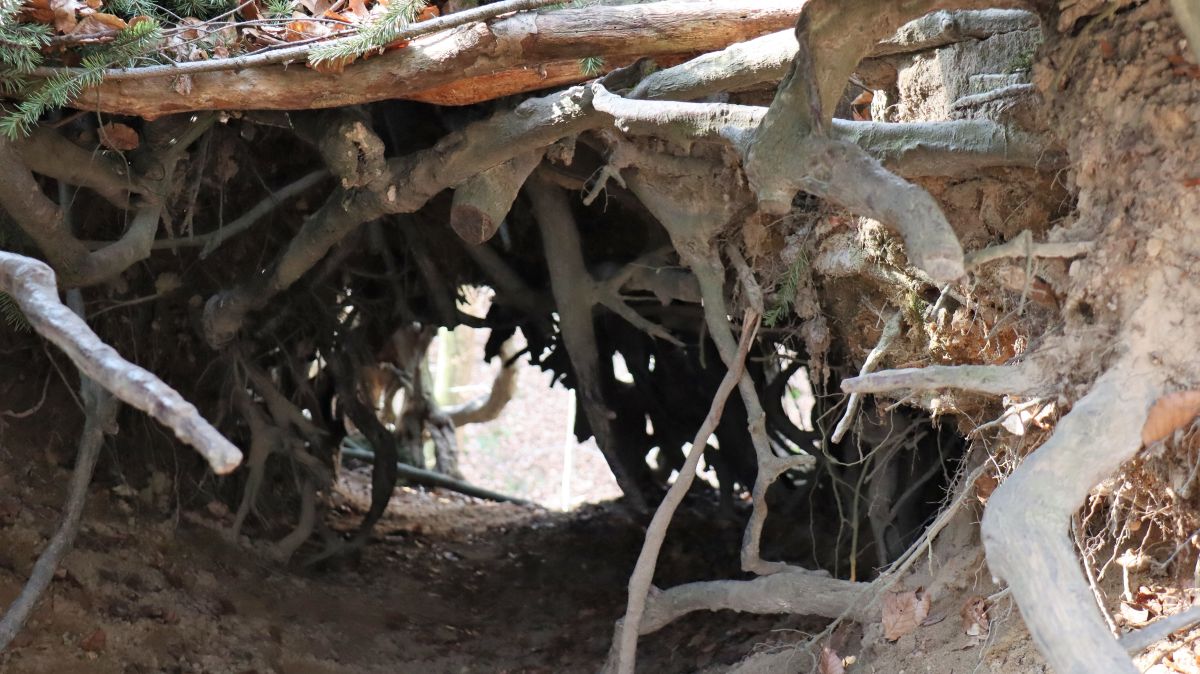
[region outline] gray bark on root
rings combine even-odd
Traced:
[[[75,466],[67,490],[68,494],[61,523],[39,556],[22,591],[9,606],[0,622],[0,652],[5,651],[33,613],[38,601],[53,580],[58,565],[72,546],[79,530],[87,493],[106,433],[115,433],[116,417],[119,407],[119,401],[88,377],[81,376],[80,394],[85,404],[85,422],[78,446]],[[82,311],[82,301],[76,293],[77,309]]]
[[[1029,457],[992,493],[982,519],[982,530],[989,566],[994,574],[1008,582],[1032,636],[1054,670],[1060,674],[1123,673],[1134,674],[1137,670],[1101,618],[1068,531],[1068,523],[1094,486],[1114,472],[1142,446],[1141,427],[1146,411],[1160,393],[1160,383],[1143,372],[1136,372],[1126,364],[1108,371],[1057,425],[1051,438]]]
[[[200,416],[198,410],[152,373],[123,359],[114,349],[102,342],[87,324],[59,301],[54,271],[43,262],[6,252],[0,252],[0,289],[12,296],[36,331],[68,355],[83,376],[89,378],[121,400],[145,412],[173,430],[180,440],[194,447],[218,475],[228,473],[238,466],[242,458],[241,452]]]

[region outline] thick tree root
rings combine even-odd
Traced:
[[[1103,622],[1080,566],[1075,547],[1067,534],[1069,522],[1089,492],[1100,481],[1110,476],[1141,447],[1141,423],[1160,390],[1155,378],[1125,365],[1110,370],[1097,381],[1093,389],[1059,422],[1052,437],[1024,462],[991,496],[981,524],[989,565],[995,575],[1006,580],[1038,647],[1058,674],[1136,673],[1127,654]]]
[[[470,179],[455,189],[450,214],[450,223],[455,232],[469,245],[483,244],[494,235],[507,215],[520,189],[542,158],[542,151],[533,151],[515,157],[502,164],[491,168]]]
[[[745,581],[722,580],[690,583],[651,593],[640,628],[640,635],[650,634],[691,612],[727,610],[757,614],[785,614],[818,616],[833,619],[841,618],[864,622],[876,617],[863,599],[872,592],[872,584],[837,579],[801,569],[792,568],[786,571]]]
[[[584,263],[579,233],[566,196],[562,189],[535,176],[528,184],[527,190],[531,200],[533,214],[541,233],[553,293],[559,312],[559,331],[575,375],[579,405],[596,440],[625,496],[639,509],[645,506],[640,477],[631,473],[610,422],[613,414],[606,404],[599,352],[593,322],[594,282]]]

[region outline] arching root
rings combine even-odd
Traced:
[[[1068,532],[1069,521],[1094,486],[1112,474],[1142,446],[1141,431],[1145,413],[1160,392],[1155,378],[1120,366],[1107,372],[1059,423],[1052,437],[1025,461],[991,496],[981,524],[989,566],[994,574],[1006,580],[1039,649],[1058,674],[1113,673],[1137,672],[1128,656],[1101,619]]]

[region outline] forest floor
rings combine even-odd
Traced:
[[[542,672],[597,672],[609,647],[614,619],[623,612],[626,581],[644,536],[644,525],[612,501],[564,513],[409,488],[398,489],[385,519],[361,557],[328,569],[285,568],[250,549],[229,544],[216,530],[229,520],[220,506],[176,513],[150,508],[144,498],[114,485],[94,484],[81,535],[32,620],[0,662],[2,673],[239,674]],[[1002,641],[963,636],[957,612],[961,597],[955,592],[936,599],[925,627],[893,644],[881,641],[866,649],[861,634],[841,637],[848,652],[869,656],[847,671],[1043,672],[1017,619]],[[639,672],[721,671],[753,651],[794,643],[823,629],[825,620],[801,617],[755,616],[724,612],[694,614],[641,641]],[[57,524],[66,468],[14,470],[7,461],[0,482],[0,606],[18,593],[44,540]],[[736,577],[740,524],[720,515],[712,502],[697,496],[677,517],[662,557],[657,582],[664,586],[701,579]],[[330,524],[335,529],[354,528],[368,493],[365,474],[356,470],[345,477]],[[792,671],[812,671],[801,656]]]
[[[614,619],[623,609],[627,579],[645,530],[614,503],[594,505],[563,513],[406,488],[398,489],[386,518],[361,558],[332,569],[286,568],[226,541],[215,530],[226,514],[220,507],[180,513],[152,512],[140,499],[112,486],[93,485],[81,535],[30,624],[0,661],[0,672],[180,673],[535,672],[595,672],[606,655]],[[799,618],[748,617],[731,614],[692,616],[645,642],[641,657],[647,672],[683,672],[738,660],[772,629],[818,630],[821,623]],[[15,598],[44,540],[56,526],[66,471],[12,470],[0,476],[4,497],[0,514],[0,606]],[[735,575],[738,526],[714,528],[707,503],[680,518],[664,555],[660,582],[669,583]],[[331,526],[349,529],[357,524],[364,475],[349,475]]]

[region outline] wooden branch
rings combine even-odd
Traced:
[[[397,463],[396,469],[398,476],[412,483],[434,488],[441,488],[477,498],[499,502],[507,502],[527,506],[536,506],[536,504],[526,500],[492,491],[437,472],[419,468],[403,463]],[[351,446],[344,445],[341,450],[342,457],[370,461],[375,461],[375,452],[359,447],[353,446],[351,440]]]
[[[151,79],[163,77],[176,77],[210,72],[235,71],[262,66],[288,64],[306,60],[311,52],[318,47],[336,47],[339,43],[346,44],[354,40],[352,36],[321,42],[313,42],[289,47],[230,57],[152,66],[113,68],[102,71],[103,78],[114,81]],[[555,4],[553,0],[507,0],[500,2],[416,23],[396,32],[395,40],[410,40],[471,23],[493,19],[504,14]],[[84,75],[87,71],[81,68],[65,68],[44,67],[33,70],[33,77],[50,77],[58,75]]]
[[[100,340],[87,324],[59,302],[55,273],[43,262],[0,251],[0,288],[14,298],[35,330],[65,353],[81,372],[118,398],[150,415],[173,430],[179,439],[195,448],[218,475],[232,471],[241,461],[242,453],[202,418],[196,408],[150,372],[125,360],[112,348]]]
[[[727,0],[711,3],[673,1],[621,6],[602,5],[548,12],[518,14],[489,23],[476,23],[414,40],[408,47],[355,63],[341,73],[321,73],[299,65],[275,65],[244,57],[234,63],[211,61],[128,71],[84,92],[73,105],[81,109],[152,117],[172,112],[227,109],[302,109],[338,107],[385,99],[402,98],[451,105],[462,105],[529,91],[576,83],[590,78],[579,69],[578,59],[591,56],[602,57],[608,66],[625,65],[645,56],[669,63],[789,27],[797,17],[801,3],[796,0]],[[190,94],[177,94],[171,81],[184,73],[192,80]],[[466,13],[443,16],[448,22]]]
[[[541,160],[543,152],[539,149],[516,156],[504,163],[487,170],[469,179],[455,189],[450,214],[450,225],[467,244],[476,245],[484,243],[494,235],[507,215],[522,185]]]
[[[660,551],[673,515],[693,483],[700,458],[721,418],[727,401],[744,372],[746,358],[755,338],[760,315],[748,309],[743,320],[743,332],[735,355],[715,394],[709,410],[696,435],[676,481],[671,486],[655,513],[647,529],[642,548],[629,581],[627,607],[624,617],[618,624],[614,640],[616,669],[619,674],[633,674],[636,666],[636,653],[638,637],[643,633],[641,624]],[[662,626],[658,624],[665,616],[659,616],[650,632]]]

